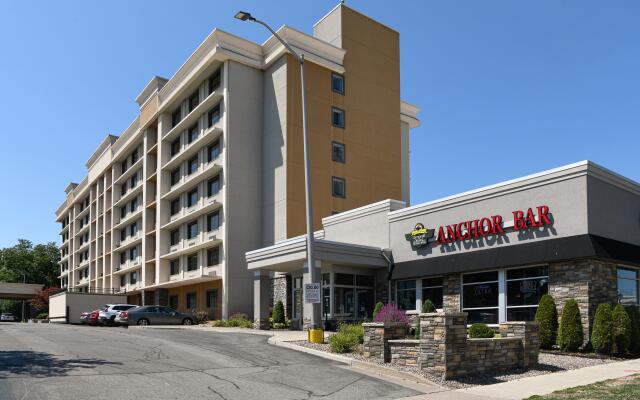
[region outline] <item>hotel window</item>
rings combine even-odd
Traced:
[[[137,283],[138,277],[138,273],[139,272],[135,271],[130,274],[130,283],[133,284]]]
[[[207,266],[214,266],[218,264],[219,264],[219,247],[215,247],[207,250]]]
[[[192,223],[187,224],[187,239],[191,239],[195,238],[198,234],[198,222],[196,221],[190,222]]]
[[[332,73],[332,90],[337,93],[344,95],[344,78],[341,74]]]
[[[170,263],[170,275],[175,275],[179,274],[179,261],[177,260],[171,260]]]
[[[346,162],[345,145],[341,143],[337,142],[332,142],[332,160],[337,162],[344,163]]]
[[[191,112],[196,108],[199,103],[199,91],[198,89],[190,96],[189,101],[189,112]]]
[[[345,112],[339,108],[333,107],[332,110],[332,125],[339,128],[345,128]]]
[[[180,179],[180,169],[178,166],[178,168],[171,172],[171,177],[170,181],[172,186],[178,183]]]
[[[170,245],[173,246],[179,243],[179,229],[176,229],[170,232]]]
[[[124,228],[120,230],[120,241],[122,242],[126,240],[127,232],[126,228]]]
[[[207,184],[207,194],[209,197],[214,195],[218,193],[220,189],[220,180],[219,176],[216,176],[208,181]]]
[[[138,199],[137,197],[133,199],[130,204],[130,212],[134,212],[137,209],[138,205]]]
[[[220,104],[217,104],[213,109],[208,112],[207,120],[208,122],[208,126],[206,127],[210,128],[214,126],[220,119]]]
[[[181,107],[178,107],[172,114],[172,127],[174,127],[180,122],[181,118]]]
[[[221,141],[217,140],[216,141],[208,146],[207,151],[208,158],[208,162],[211,162],[217,158],[220,154],[220,142]]]
[[[199,125],[195,124],[188,129],[188,137],[187,135],[188,143],[190,144],[196,140],[198,138],[199,134],[198,126]]]
[[[197,253],[195,254],[189,255],[187,258],[187,271],[192,271],[197,269],[198,267],[198,257]]]
[[[181,148],[180,137],[176,138],[171,144],[171,157],[172,157],[179,153]]]
[[[191,207],[197,204],[198,198],[198,190],[197,188],[188,193],[187,198],[187,207]]]
[[[190,175],[196,172],[198,168],[198,157],[197,155],[195,156],[189,160],[188,165],[188,173],[186,174]]]
[[[396,293],[397,304],[400,309],[407,310],[416,310],[416,279],[412,280],[399,281],[397,282]]]
[[[626,305],[640,305],[639,296],[640,278],[638,270],[620,267],[617,270],[617,279],[618,303]]]
[[[171,216],[173,216],[180,212],[180,199],[178,196],[178,198],[172,201],[171,202]]]
[[[136,163],[138,161],[139,157],[138,148],[137,148],[135,149],[134,149],[131,155],[131,163],[132,165]]]
[[[122,287],[126,286],[126,275],[121,275],[120,278],[120,286]]]
[[[490,271],[463,275],[462,294],[462,311],[468,312],[468,324],[478,323],[495,324],[499,323],[499,296],[498,271]]]
[[[121,174],[124,174],[128,168],[128,164],[126,158],[125,160],[121,162]]]
[[[121,253],[120,254],[120,263],[121,265],[126,263],[126,254],[127,253],[123,252]]]
[[[130,179],[130,183],[132,190],[135,187],[138,182],[138,177],[139,179],[138,173],[135,173]]]
[[[437,277],[435,278],[428,278],[422,279],[422,300],[423,304],[428,298],[435,305],[436,309],[443,309],[443,281],[442,277]]]
[[[212,309],[216,310],[215,309],[217,305],[217,290],[215,289],[210,289],[212,290],[207,290],[206,295],[206,308]]]
[[[346,196],[346,183],[344,179],[336,177],[332,177],[332,194],[334,197],[338,197],[345,198]]]
[[[121,185],[121,194],[123,197],[126,193],[128,189],[128,185],[126,182]]]
[[[125,207],[121,207],[120,210],[120,217],[121,219],[125,218],[126,214],[126,205]]]
[[[176,295],[171,295],[168,300],[168,304],[170,308],[177,309],[179,304],[179,300],[178,302],[179,297]]]
[[[197,306],[197,296],[195,292],[190,292],[192,293],[187,293],[186,298],[186,308],[189,310],[195,309]]]
[[[510,269],[506,271],[507,311],[506,317],[507,321],[533,321],[540,300],[543,295],[548,293],[548,266],[539,266],[535,267]]]
[[[212,93],[219,88],[220,84],[220,69],[218,69],[208,80],[208,94]]]
[[[130,251],[130,260],[135,261],[137,259],[138,255],[138,248],[136,247],[132,247]]]
[[[135,223],[129,226],[130,236],[132,236],[132,237],[136,235],[138,231],[138,227],[137,223]]]
[[[217,211],[207,216],[207,230],[210,231],[218,229],[220,224],[219,212]]]

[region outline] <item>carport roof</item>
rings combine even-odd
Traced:
[[[288,272],[301,269],[302,265],[306,259],[306,236],[301,236],[280,242],[274,245],[245,253],[247,263],[250,270],[262,270],[284,272]],[[348,243],[331,241],[323,239],[315,239],[315,257],[318,261],[344,265],[348,265],[375,268],[386,267],[387,263],[382,254],[382,248],[376,247],[359,245]]]

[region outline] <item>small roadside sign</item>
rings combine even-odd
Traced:
[[[320,283],[308,283],[304,285],[304,299],[305,303],[321,303],[320,288]]]

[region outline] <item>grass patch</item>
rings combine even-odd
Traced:
[[[589,399],[606,400],[625,400],[640,399],[640,373],[626,377],[603,381],[588,385],[570,388],[554,392],[544,396],[531,396],[526,400],[585,400]]]

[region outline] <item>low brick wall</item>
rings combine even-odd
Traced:
[[[405,339],[407,332],[407,326],[403,324],[365,323],[363,323],[364,336],[363,341],[363,355],[366,357],[375,358],[381,361],[390,362],[391,358],[390,348],[388,342],[390,340]]]
[[[519,366],[522,355],[522,342],[520,338],[496,338],[492,339],[468,339],[466,348],[466,352],[462,364],[454,374],[457,376],[469,373],[481,373],[493,370],[510,368],[515,366]]]
[[[414,366],[418,365],[419,352],[420,354],[419,340],[413,340],[406,339],[402,340],[389,340],[388,343],[390,351],[390,362],[397,365]]]

